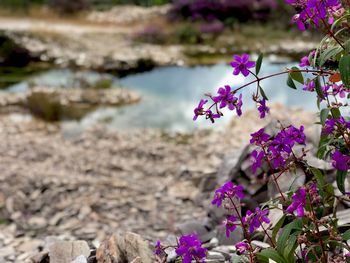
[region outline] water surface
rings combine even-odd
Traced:
[[[138,91],[143,97],[140,103],[119,108],[107,107],[99,107],[94,111],[88,114],[79,121],[64,122],[68,125],[73,125],[83,129],[95,124],[104,125],[109,128],[121,130],[140,128],[158,128],[175,131],[189,131],[200,128],[212,127],[209,121],[199,118],[197,122],[192,121],[194,108],[206,92],[216,93],[217,89],[224,85],[230,85],[235,88],[254,79],[233,75],[231,66],[224,64],[218,64],[213,66],[179,67],[171,67],[157,68],[151,71],[132,75],[122,78],[118,78],[105,74],[105,76],[112,77],[114,85]],[[301,107],[308,111],[316,111],[315,95],[304,91],[290,89],[286,85],[286,76],[281,76],[265,80],[261,83],[271,102],[279,102],[289,106],[296,106]],[[29,80],[41,85],[56,86],[68,86],[73,84],[74,75],[77,73],[66,69],[48,71],[8,88],[13,92],[21,92],[27,88]],[[285,64],[279,64],[265,63],[262,67],[261,76],[277,72],[294,65],[293,63]],[[256,107],[251,101],[251,96],[257,87],[253,85],[242,90],[244,106],[242,111]],[[226,111],[225,117],[217,121],[215,127],[223,127],[235,113]],[[95,72],[85,71],[78,73],[84,77],[93,80],[102,76]]]

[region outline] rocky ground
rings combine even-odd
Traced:
[[[154,130],[147,130],[131,133],[108,132],[99,128],[95,128],[73,137],[66,138],[57,126],[48,124],[29,118],[22,118],[14,114],[0,116],[0,167],[1,171],[0,180],[0,262],[31,262],[29,259],[40,251],[51,240],[46,237],[52,236],[67,240],[80,239],[88,241],[91,247],[96,246],[112,233],[120,231],[131,231],[139,234],[145,239],[153,241],[159,238],[163,240],[176,231],[181,223],[194,219],[201,220],[208,214],[207,203],[202,193],[216,186],[221,178],[225,178],[232,167],[227,168],[229,156],[240,154],[242,146],[247,143],[250,133],[267,124],[272,119],[260,120],[256,111],[246,113],[243,119],[235,119],[224,131],[199,131],[193,134],[169,134]],[[288,111],[280,105],[273,108],[273,118],[288,119],[297,124],[302,123],[308,127],[307,132],[312,139],[318,132],[311,126],[315,116],[296,109]]]

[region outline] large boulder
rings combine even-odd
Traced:
[[[18,44],[3,32],[0,32],[0,66],[19,67],[23,67],[27,65],[28,65],[31,60],[31,57],[29,51],[25,48]]]
[[[124,234],[114,234],[108,239],[102,242],[100,246],[96,252],[96,258],[98,263],[126,263],[131,262],[135,260],[135,262],[150,263],[154,262],[153,257],[153,253],[149,243],[140,236],[134,233],[128,232]]]

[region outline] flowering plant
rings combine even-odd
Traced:
[[[243,215],[241,210],[245,189],[240,185],[236,185],[232,182],[227,182],[215,191],[212,205],[225,208],[229,212],[225,222],[226,236],[233,235],[237,228],[242,228],[244,239],[235,245],[239,262],[268,262],[272,260],[279,263],[300,262],[350,262],[350,247],[347,241],[350,239],[350,230],[346,230],[346,226],[340,225],[337,215],[337,207],[340,201],[350,201],[345,182],[350,170],[350,120],[345,115],[350,95],[350,41],[349,37],[350,21],[350,1],[328,0],[285,0],[286,4],[294,6],[297,13],[291,20],[303,31],[313,27],[325,33],[324,37],[317,48],[308,55],[302,58],[298,67],[289,68],[281,72],[266,76],[259,76],[263,55],[259,56],[256,61],[251,61],[248,54],[234,55],[231,65],[233,69],[233,75],[253,76],[254,80],[240,87],[233,88],[229,85],[219,88],[216,96],[209,94],[207,99],[202,99],[194,110],[194,121],[201,115],[213,122],[222,116],[225,108],[231,111],[235,110],[238,116],[242,116],[242,93],[245,87],[255,84],[256,90],[252,97],[257,107],[261,119],[269,113],[268,100],[261,83],[266,79],[280,75],[287,75],[287,86],[295,90],[301,85],[303,92],[311,92],[315,94],[318,107],[321,129],[316,157],[330,163],[336,172],[335,185],[325,176],[323,171],[311,165],[306,158],[309,153],[303,126],[297,127],[280,125],[280,130],[275,134],[270,134],[263,128],[251,134],[250,144],[254,147],[251,153],[251,169],[254,174],[259,173],[267,180],[272,181],[278,191],[278,196],[252,211],[248,210]],[[194,233],[193,235],[180,237],[176,250],[177,255],[182,258],[182,262],[205,262],[205,250]],[[307,181],[304,185],[289,191],[282,190],[279,184],[279,178],[297,170],[302,171]],[[268,248],[257,247],[253,242],[255,232],[262,232],[269,244]],[[277,222],[272,222],[269,216],[276,209],[283,212]],[[159,257],[164,252],[164,248],[158,243],[156,253]]]

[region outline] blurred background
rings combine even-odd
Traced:
[[[314,40],[318,39],[317,35],[298,32],[290,22],[293,11],[285,6],[283,1],[271,0],[252,0],[246,1],[176,0],[172,1],[154,0],[140,1],[104,0],[99,1],[89,0],[52,0],[48,1],[32,0],[0,0],[1,23],[0,56],[1,70],[0,87],[9,92],[16,93],[11,100],[23,100],[23,92],[30,90],[23,110],[49,121],[66,120],[65,124],[80,130],[102,121],[107,127],[128,128],[153,127],[183,131],[196,129],[191,120],[193,106],[204,91],[215,91],[219,86],[231,81],[232,85],[243,84],[241,78],[229,79],[230,71],[226,64],[234,53],[265,53],[269,58],[265,70],[273,71],[283,67],[311,49]],[[122,96],[118,99],[95,101],[93,89],[103,89],[107,95],[109,87],[125,87],[127,91],[112,91]],[[54,96],[72,97],[67,93],[73,93],[82,100],[86,97],[90,97],[86,103],[73,103],[70,98],[60,99]],[[274,93],[278,101],[293,105],[284,92]],[[53,91],[49,87],[57,88],[55,92],[64,94],[49,95],[50,99],[45,98],[45,93]],[[125,108],[113,107],[132,103],[141,101],[136,105]],[[66,90],[72,88],[89,89],[81,94],[77,91]],[[52,100],[66,100],[66,105],[60,105]],[[11,104],[23,104],[23,101],[14,102]],[[158,108],[163,109],[155,115]],[[205,80],[201,77],[207,75]]]
[[[204,120],[192,121],[194,108],[206,92],[215,93],[219,87],[227,84],[236,87],[252,80],[233,75],[229,63],[233,54],[250,53],[255,60],[260,52],[266,54],[261,75],[279,71],[296,64],[298,59],[312,49],[321,36],[311,31],[300,33],[290,21],[294,11],[285,5],[283,0],[96,0],[0,0],[0,171],[0,262],[24,262],[40,251],[45,251],[45,237],[52,236],[64,239],[84,239],[93,247],[114,231],[134,231],[149,239],[163,238],[176,230],[176,223],[192,218],[201,218],[207,213],[198,198],[202,192],[203,180],[217,172],[226,153],[238,149],[248,141],[249,133],[267,122],[260,120],[250,99],[255,87],[249,87],[243,90],[245,118],[241,123],[230,113],[213,125]],[[264,81],[263,86],[272,103],[278,103],[312,112],[317,108],[313,95],[285,88],[285,79],[282,77]],[[278,114],[301,116],[300,110],[293,111],[276,105]]]

